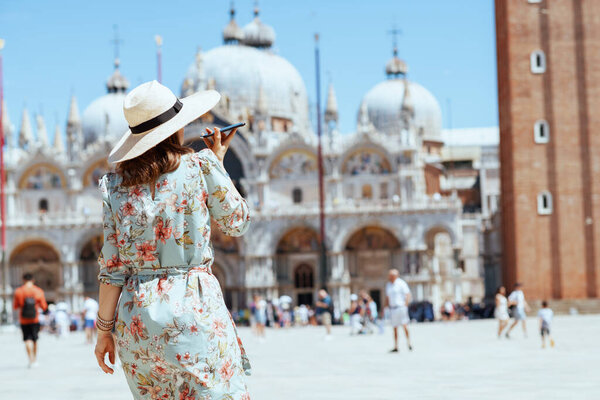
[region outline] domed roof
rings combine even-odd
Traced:
[[[82,128],[84,143],[84,147],[102,137],[107,138],[108,140],[116,142],[128,128],[128,124],[123,113],[123,103],[129,83],[125,77],[120,73],[118,60],[115,60],[115,71],[108,80],[106,85],[108,93],[93,101],[84,111],[82,117]]]
[[[394,134],[404,127],[401,115],[402,106],[413,108],[414,113],[414,124],[417,130],[423,128],[425,138],[432,140],[441,140],[441,110],[439,104],[433,95],[423,86],[405,79],[389,79],[378,84],[367,92],[362,101],[367,110],[369,120],[378,130],[388,134]],[[410,104],[405,105],[405,92],[410,94]],[[408,92],[404,88],[408,84]]]
[[[230,21],[226,26],[223,31],[223,38],[225,43],[236,43],[242,41],[244,37],[244,33],[235,20],[235,10],[232,3],[230,11],[231,16]]]
[[[305,85],[299,73],[293,65],[283,58],[271,52],[240,44],[231,44],[218,47],[204,53],[201,67],[204,71],[199,75],[198,70],[198,63],[191,64],[185,77],[183,88],[206,89],[202,85],[198,85],[199,79],[203,79],[207,82],[213,82],[214,88],[222,94],[223,100],[228,101],[229,112],[232,117],[236,118],[246,112],[253,114],[257,111],[260,99],[261,107],[267,110],[269,116],[291,119],[300,131],[309,129],[308,112],[308,99]]]
[[[84,147],[102,137],[115,142],[125,133],[128,128],[128,124],[123,113],[123,103],[126,93],[122,92],[113,92],[100,97],[92,102],[84,111],[82,117],[82,129],[84,140]]]
[[[255,8],[254,13],[254,19],[243,28],[243,43],[249,46],[263,48],[267,48],[271,47],[275,40],[275,32],[272,27],[263,23],[259,18],[259,12],[258,8]]]
[[[406,75],[408,71],[408,67],[406,63],[398,57],[398,52],[397,47],[394,47],[393,57],[386,63],[386,69],[385,67],[386,74],[390,77],[397,77],[401,76]]]

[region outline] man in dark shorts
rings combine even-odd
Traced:
[[[39,317],[39,307],[46,311],[47,305],[43,290],[34,284],[32,273],[24,273],[23,278],[24,284],[15,290],[13,302],[13,308],[19,311],[19,318],[29,362],[28,366],[33,367],[37,366],[37,341],[40,328]]]

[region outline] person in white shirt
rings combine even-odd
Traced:
[[[89,344],[93,343],[94,335],[96,331],[95,326],[97,313],[99,308],[98,302],[91,298],[86,296],[83,306],[84,320],[84,325],[85,329],[86,339]]]
[[[553,315],[553,310],[548,307],[548,303],[544,300],[542,303],[542,308],[538,311],[538,315],[540,324],[540,330],[542,342],[542,348],[545,348],[545,341],[546,335],[550,342],[550,346],[554,347],[555,344],[550,332]]]
[[[396,269],[391,269],[388,274],[388,278],[389,282],[386,285],[386,305],[390,311],[390,319],[394,334],[394,348],[389,352],[398,352],[398,327],[402,326],[404,330],[409,350],[412,350],[408,328],[409,318],[408,307],[411,297],[410,289],[405,281],[399,278],[399,271]]]
[[[508,300],[509,306],[514,305],[513,315],[514,321],[512,325],[508,329],[505,335],[507,339],[510,337],[509,335],[513,328],[517,325],[519,321],[522,321],[523,332],[525,337],[527,337],[526,320],[526,311],[529,311],[530,307],[526,301],[522,288],[524,286],[520,283],[516,283],[513,292],[509,295]]]

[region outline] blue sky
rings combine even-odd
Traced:
[[[294,64],[304,79],[312,103],[315,99],[314,58],[314,31],[321,34],[323,102],[329,80],[334,84],[338,98],[341,131],[345,133],[355,130],[356,115],[363,95],[376,84],[385,79],[384,67],[392,52],[392,38],[389,31],[394,24],[403,31],[398,41],[400,56],[409,64],[409,78],[428,88],[441,103],[444,127],[472,127],[497,125],[497,97],[493,0],[370,0],[305,0],[301,1],[260,0],[261,20],[274,27],[277,35],[274,50]],[[1,0],[0,5],[0,38],[5,39],[4,60],[4,93],[11,120],[19,128],[22,108],[26,105],[32,115],[41,112],[51,133],[56,122],[64,128],[70,96],[76,94],[81,113],[91,101],[105,93],[105,81],[113,70],[114,47],[111,43],[114,23],[118,25],[123,42],[120,48],[121,70],[133,85],[156,78],[154,34],[163,35],[163,82],[178,94],[184,74],[193,61],[197,45],[207,50],[222,44],[221,30],[228,21],[229,1],[112,1],[40,1]],[[242,26],[252,20],[253,0],[236,0],[237,22]]]

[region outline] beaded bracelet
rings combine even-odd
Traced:
[[[98,329],[102,331],[112,331],[113,327],[114,327],[115,321],[114,319],[110,320],[105,320],[100,317],[98,313],[97,315],[97,319],[96,324]]]

